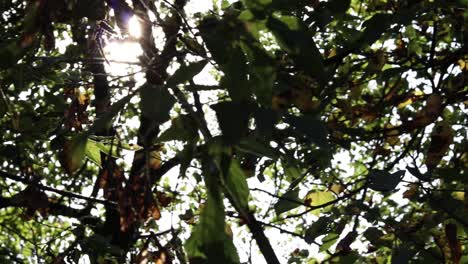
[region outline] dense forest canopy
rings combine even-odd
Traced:
[[[467,142],[468,4],[467,0],[243,0],[238,2],[223,0],[105,0],[1,0],[0,26],[0,263],[400,263],[468,263],[468,146]],[[110,51],[129,55],[136,46],[141,54],[136,61],[119,61],[109,56]],[[193,6],[209,4],[209,10],[193,12]]]

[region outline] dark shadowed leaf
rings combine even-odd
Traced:
[[[309,141],[318,145],[322,147],[327,147],[328,143],[327,142],[327,131],[325,126],[322,121],[319,120],[313,116],[309,115],[302,116],[288,116],[287,120],[296,130],[298,132],[304,136]]]
[[[391,262],[393,264],[400,264],[409,263],[410,261],[417,252],[416,251],[411,249],[410,245],[406,244],[407,245],[401,245],[393,248]]]
[[[277,159],[277,155],[276,150],[271,147],[260,139],[253,137],[248,137],[241,140],[236,147],[238,149],[244,152],[248,153],[253,154],[259,157],[267,157],[271,159]]]
[[[249,116],[250,116],[249,105],[243,103],[227,102],[223,102],[210,106],[216,111],[216,115],[222,132],[222,136],[226,143],[231,144],[237,143],[247,132]]]
[[[368,176],[369,178],[369,188],[370,188],[377,191],[385,192],[394,190],[402,179],[405,173],[405,171],[398,171],[392,174],[386,171],[380,170],[371,170]]]
[[[310,244],[319,236],[325,234],[329,232],[329,228],[328,227],[332,221],[333,220],[328,217],[320,217],[308,228],[306,229],[304,238],[306,242]]]
[[[273,135],[273,130],[275,129],[275,125],[278,121],[278,113],[270,109],[261,108],[257,108],[256,110],[255,108],[254,115],[253,113],[255,119],[256,129],[259,133],[261,135],[265,138],[268,139]]]
[[[368,20],[364,22],[363,27],[365,27],[361,37],[359,39],[359,43],[356,44],[360,46],[366,45],[370,45],[376,41],[381,37],[382,33],[386,31],[388,27],[391,22],[392,16],[391,14],[378,13],[373,16]]]
[[[97,119],[89,129],[87,132],[90,135],[107,128],[111,125],[112,118],[116,116],[118,112],[122,110],[135,94],[135,92],[132,92],[115,103],[111,105],[108,111],[104,113],[101,117]]]
[[[175,102],[175,98],[171,95],[166,87],[149,85],[144,85],[140,90],[141,98],[140,107],[144,116],[150,119],[159,123],[162,123],[169,120],[169,113],[173,106]]]
[[[167,81],[167,85],[168,87],[172,87],[179,84],[182,84],[193,79],[193,77],[200,73],[206,65],[207,61],[203,60],[201,61],[191,63],[188,65],[182,65],[174,74],[169,77]]]
[[[326,73],[324,69],[322,56],[313,39],[313,35],[301,21],[294,17],[282,17],[281,19],[270,17],[267,22],[267,27],[273,32],[283,50],[291,54],[294,61],[298,67],[312,75],[319,80],[326,80]]]
[[[247,100],[250,96],[250,91],[248,81],[248,71],[247,62],[244,53],[238,46],[229,51],[232,56],[231,56],[226,64],[222,65],[222,69],[225,74],[220,82],[220,86],[226,89],[233,101],[241,102]]]
[[[407,168],[406,169],[414,176],[419,179],[423,181],[427,181],[430,180],[431,176],[432,175],[428,172],[424,173],[424,174],[419,171],[420,170],[414,167],[407,166]]]

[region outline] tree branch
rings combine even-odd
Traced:
[[[0,171],[0,177],[5,178],[24,183],[25,184],[36,187],[41,190],[54,192],[65,196],[71,198],[75,198],[85,200],[91,202],[100,203],[106,205],[112,206],[116,206],[115,202],[108,201],[96,198],[84,196],[83,195],[68,191],[64,190],[62,190],[47,186],[26,179],[3,171]]]

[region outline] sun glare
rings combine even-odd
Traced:
[[[141,31],[141,27],[137,17],[136,16],[132,16],[129,21],[128,27],[129,31],[129,34],[133,37],[138,38],[140,37],[142,33]]]
[[[106,58],[109,62],[108,69],[112,74],[122,74],[128,71],[128,66],[134,65],[134,63],[138,63],[139,59],[138,58],[142,53],[141,47],[137,40],[141,35],[141,27],[137,17],[133,15],[130,19],[128,23],[128,30],[130,37],[126,37],[122,39],[113,40],[106,44],[103,49]]]
[[[138,56],[142,55],[142,50],[138,42],[128,41],[112,41],[106,45],[104,49],[105,54],[107,59],[111,62],[138,62]]]

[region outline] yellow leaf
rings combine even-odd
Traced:
[[[329,191],[312,191],[308,193],[304,199],[304,202],[312,207],[321,206],[335,199],[335,197],[333,193]],[[331,205],[311,211],[313,214],[318,215],[323,211],[325,212],[330,210],[331,209]]]
[[[335,48],[333,48],[329,51],[328,58],[331,58],[337,55],[337,52]]]
[[[455,192],[453,192],[452,195],[455,199],[459,200],[464,201],[465,197],[465,192],[459,191]]]
[[[89,104],[90,98],[89,99],[89,94],[85,93],[79,93],[77,96],[78,103],[81,105],[85,105]]]
[[[332,186],[328,189],[334,193],[338,195],[339,194],[345,190],[345,186],[344,186],[341,184],[332,184]]]
[[[412,98],[408,98],[408,99],[403,102],[402,102],[399,104],[398,104],[397,108],[399,109],[403,108],[408,105],[412,104],[413,102]]]
[[[422,90],[417,89],[414,91],[414,95],[417,96],[421,96],[425,94],[421,91]]]
[[[468,65],[467,61],[463,60],[464,59],[459,59],[457,62],[460,67],[460,68],[462,71],[466,71],[468,69]]]

